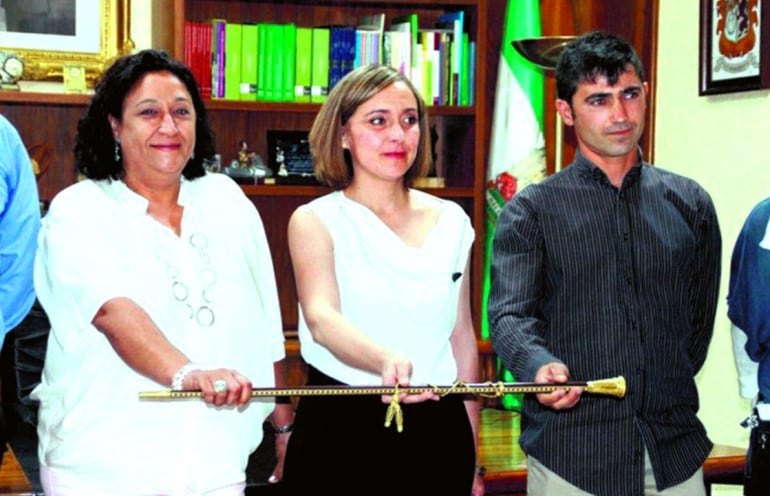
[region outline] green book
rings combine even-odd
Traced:
[[[258,77],[257,60],[258,28],[256,24],[243,24],[242,29],[242,44],[241,53],[242,59],[241,68],[240,99],[247,101],[255,101],[257,98],[257,81]]]
[[[308,27],[296,27],[295,74],[295,79],[294,102],[310,103],[311,99],[311,72],[312,50],[312,29]]]
[[[311,102],[316,103],[321,103],[325,101],[328,95],[330,43],[330,32],[329,28],[312,28],[312,50],[311,73]]]
[[[469,88],[470,78],[473,76],[469,73],[471,72],[469,55],[470,49],[470,42],[468,33],[463,33],[462,44],[461,51],[462,49],[461,60],[462,64],[460,76],[460,84],[459,105],[469,105],[472,97]]]
[[[437,105],[441,104],[441,85],[442,81],[440,53],[440,41],[443,33],[438,28],[420,29],[420,48],[422,52],[422,84],[421,93],[427,105]]]
[[[283,74],[286,57],[286,53],[284,49],[284,28],[283,24],[270,24],[268,46],[270,63],[268,67],[269,78],[268,79],[267,97],[269,101],[281,101],[283,94]]]
[[[276,25],[272,23],[265,23],[260,25],[258,47],[260,51],[258,62],[258,74],[261,79],[258,82],[258,99],[266,101],[276,101],[276,89],[277,79],[275,75],[279,61],[277,58],[280,54],[275,49],[276,46],[280,47],[281,40],[276,40]],[[259,70],[262,66],[265,70]],[[260,93],[262,97],[259,98]]]
[[[225,26],[225,42],[224,73],[225,93],[224,98],[228,100],[240,100],[240,91],[241,75],[242,25],[237,23],[227,23]]]
[[[290,23],[283,26],[283,49],[284,55],[282,92],[281,101],[291,102],[295,101],[294,95],[295,89],[296,42],[296,32],[297,28],[295,24]]]
[[[262,101],[266,101],[268,72],[269,69],[267,52],[268,46],[268,36],[269,32],[268,28],[269,24],[265,23],[258,23],[257,26],[258,33],[257,50],[257,100]]]

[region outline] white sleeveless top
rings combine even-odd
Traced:
[[[451,348],[450,337],[456,321],[461,282],[475,234],[467,214],[455,203],[416,190],[411,193],[425,196],[424,201],[433,202],[442,210],[438,221],[420,249],[407,245],[368,208],[346,197],[340,190],[314,200],[301,208],[308,208],[316,214],[329,232],[334,248],[334,262],[343,316],[374,341],[409,358],[413,365],[412,385],[437,384],[450,384],[457,379],[457,367]],[[322,372],[346,384],[361,385],[377,385],[381,383],[381,376],[345,365],[325,348],[315,343],[299,308],[299,335],[303,359]]]

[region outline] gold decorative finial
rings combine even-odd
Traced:
[[[626,392],[626,383],[623,376],[618,376],[618,377],[600,380],[590,381],[586,383],[585,392],[602,394],[619,397],[620,398],[624,397]]]

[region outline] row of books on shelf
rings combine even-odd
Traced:
[[[386,30],[384,13],[363,17],[358,25],[298,26],[293,23],[236,23],[217,18],[209,22],[185,21],[184,62],[188,65],[198,81],[204,98],[234,100],[321,103],[340,79],[356,67],[371,64],[387,64],[405,74],[418,89],[428,105],[472,105],[474,97],[475,44],[465,31],[463,11],[442,14],[434,27],[420,28],[416,14],[394,18]]]

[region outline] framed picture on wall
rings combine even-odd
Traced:
[[[770,87],[770,0],[701,0],[700,23],[700,69],[699,96],[762,89]]]
[[[1,0],[0,5],[0,51],[12,52],[22,57],[24,61],[22,80],[63,80],[64,65],[81,67],[88,82],[92,82],[115,56],[130,52],[133,48],[133,42],[130,38],[130,0],[63,0],[43,2],[24,0]]]

